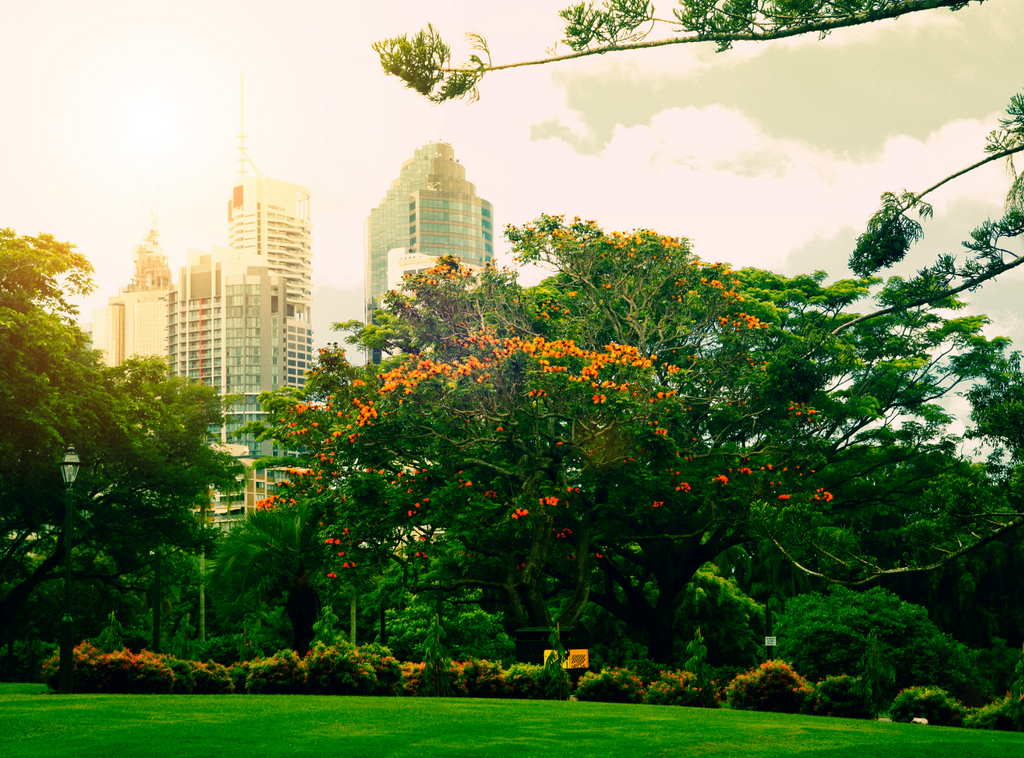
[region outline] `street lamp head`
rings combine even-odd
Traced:
[[[70,487],[76,480],[81,463],[80,459],[74,449],[73,445],[69,445],[61,464],[61,472],[65,483]]]

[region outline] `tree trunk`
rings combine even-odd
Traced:
[[[572,594],[563,606],[557,622],[562,626],[568,627],[574,624],[588,604],[591,584],[590,569],[590,518],[586,513],[578,526],[578,532],[576,544],[576,558],[571,576],[574,585]]]
[[[353,586],[351,590],[350,605],[350,642],[354,647],[357,643],[357,599],[355,587]]]
[[[308,651],[315,636],[313,627],[318,617],[320,606],[318,595],[309,583],[307,577],[304,572],[295,582],[288,596],[285,606],[286,612],[292,625],[293,637],[293,648],[300,657],[304,657]]]
[[[673,626],[662,618],[656,618],[652,623],[648,624],[646,629],[648,636],[648,656],[653,662],[671,667],[674,663],[674,652],[675,632]]]

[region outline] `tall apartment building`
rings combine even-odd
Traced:
[[[260,176],[242,177],[233,190],[228,206],[229,246],[234,249],[253,253],[273,273],[286,277],[290,310],[286,315],[297,322],[310,323],[312,298],[311,200],[309,188]]]
[[[437,256],[454,255],[466,266],[482,268],[493,259],[494,220],[492,203],[478,196],[475,185],[466,180],[465,168],[457,161],[451,144],[439,142],[425,145],[415,150],[412,158],[406,161],[383,199],[364,222],[364,287],[366,318],[369,322],[381,296],[394,287],[404,273],[418,271],[428,267]]]
[[[260,176],[241,179],[233,190],[228,209],[230,248],[214,247],[211,253],[188,250],[188,265],[181,269],[177,284],[169,289],[166,310],[168,363],[173,373],[217,389],[222,394],[240,395],[240,399],[229,407],[221,442],[246,445],[253,457],[277,454],[271,443],[232,435],[240,426],[264,416],[258,400],[259,393],[282,387],[301,387],[313,359],[311,316],[312,300],[311,271],[310,194],[307,188]]]
[[[118,294],[108,299],[108,305],[93,311],[92,341],[95,347],[101,351],[106,365],[113,367],[120,365],[128,358],[135,356],[164,356],[166,347],[166,294],[171,284],[171,271],[158,240],[158,232],[154,224],[142,243],[135,246],[133,252],[135,270],[131,283]]]

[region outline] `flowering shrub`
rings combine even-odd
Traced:
[[[74,649],[73,660],[73,691],[77,693],[167,694],[175,691],[176,677],[170,661],[163,656],[144,650],[135,655],[126,649],[105,654],[89,642],[84,642]],[[59,688],[59,652],[43,663],[43,676],[48,686],[56,692]],[[185,666],[179,692],[187,692],[192,685],[191,672]],[[175,660],[173,666],[183,665]]]
[[[373,692],[376,678],[372,665],[360,655],[355,647],[348,643],[339,643],[328,647],[318,641],[308,652],[305,659],[306,674],[305,679],[307,691],[312,694],[339,695],[367,695]]]
[[[172,694],[191,694],[194,692],[195,684],[193,669],[189,660],[182,660],[169,655],[162,656],[164,662],[173,673],[174,679]]]
[[[867,692],[859,678],[845,675],[826,678],[815,685],[814,692],[807,702],[807,712],[816,715],[849,718],[872,718],[874,714]]]
[[[299,694],[305,690],[305,669],[303,662],[294,651],[286,649],[277,652],[273,656],[253,660],[249,663],[245,686],[245,691],[249,694]]]
[[[1005,698],[978,709],[972,711],[963,719],[963,725],[969,728],[1008,731],[1024,731],[1024,722],[1021,718],[1021,712],[1024,707],[1024,703],[1015,703],[1012,694],[1008,694]]]
[[[712,691],[709,698],[702,698],[695,676],[687,671],[665,671],[660,674],[659,678],[650,684],[646,692],[645,701],[652,705],[669,705],[693,707],[720,707],[717,691]],[[710,705],[702,706],[702,700]]]
[[[505,672],[498,663],[493,663],[486,660],[468,660],[455,664],[461,667],[467,695],[471,697],[503,698],[509,697],[510,691]]]
[[[733,709],[790,713],[797,713],[804,709],[807,701],[814,693],[813,687],[784,661],[770,660],[747,672],[736,676],[726,688],[726,696]]]
[[[577,700],[620,703],[642,703],[644,698],[644,692],[643,681],[631,669],[623,668],[607,668],[599,673],[587,672],[578,682],[575,693]]]
[[[77,693],[84,693],[97,692],[98,675],[96,665],[102,653],[100,649],[86,641],[81,643],[73,649],[72,661],[73,667],[73,691]],[[41,675],[48,688],[55,692],[59,691],[59,649],[42,663]]]
[[[402,673],[397,659],[392,656],[390,649],[375,643],[371,643],[358,648],[358,655],[370,665],[375,675],[375,680],[370,694],[386,696],[392,696],[400,694],[402,689]]]
[[[404,662],[400,664],[401,680],[401,693],[407,696],[415,697],[432,695],[425,677],[426,663]],[[446,670],[450,691],[448,696],[463,696],[467,694],[467,687],[462,666],[451,662]]]
[[[171,694],[175,689],[175,676],[173,670],[163,656],[144,650],[135,655],[126,649],[122,651],[101,655],[97,663],[97,672],[98,678],[97,691],[107,693],[130,694]]]
[[[893,721],[910,723],[914,718],[926,718],[929,724],[943,726],[962,726],[965,713],[964,707],[944,690],[937,687],[915,687],[902,690],[895,698],[889,712]]]
[[[191,668],[194,682],[193,694],[207,694],[211,695],[230,694],[234,692],[234,685],[228,669],[221,664],[211,661],[205,663],[197,661],[188,661]]]
[[[505,671],[505,679],[508,690],[508,697],[522,699],[545,699],[545,683],[543,679],[544,667],[540,665],[520,663],[516,663]]]

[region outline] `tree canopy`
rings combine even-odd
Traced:
[[[496,592],[516,625],[571,624],[591,601],[647,632],[654,660],[672,661],[675,620],[688,583],[702,565],[741,545],[776,551],[808,573],[852,585],[942,564],[967,548],[1019,524],[1019,509],[989,500],[951,507],[928,493],[958,471],[956,448],[941,401],[971,381],[984,379],[1006,350],[1007,340],[983,337],[984,317],[956,316],[957,299],[860,320],[851,310],[878,280],[866,277],[826,284],[824,273],[787,278],[756,269],[735,270],[696,259],[687,242],[646,231],[607,234],[593,222],[547,216],[506,232],[520,260],[549,266],[553,275],[536,287],[522,288],[513,273],[489,268],[477,277],[447,258],[384,298],[388,318],[376,325],[351,324],[354,342],[395,354],[380,366],[352,367],[340,349],[323,350],[298,403],[290,392],[263,397],[271,422],[263,431],[286,448],[303,450],[291,492],[275,499],[283,507],[312,500],[325,515],[323,537],[335,565],[352,572],[397,560],[415,584]],[[884,538],[861,527],[876,520],[884,526]]]

